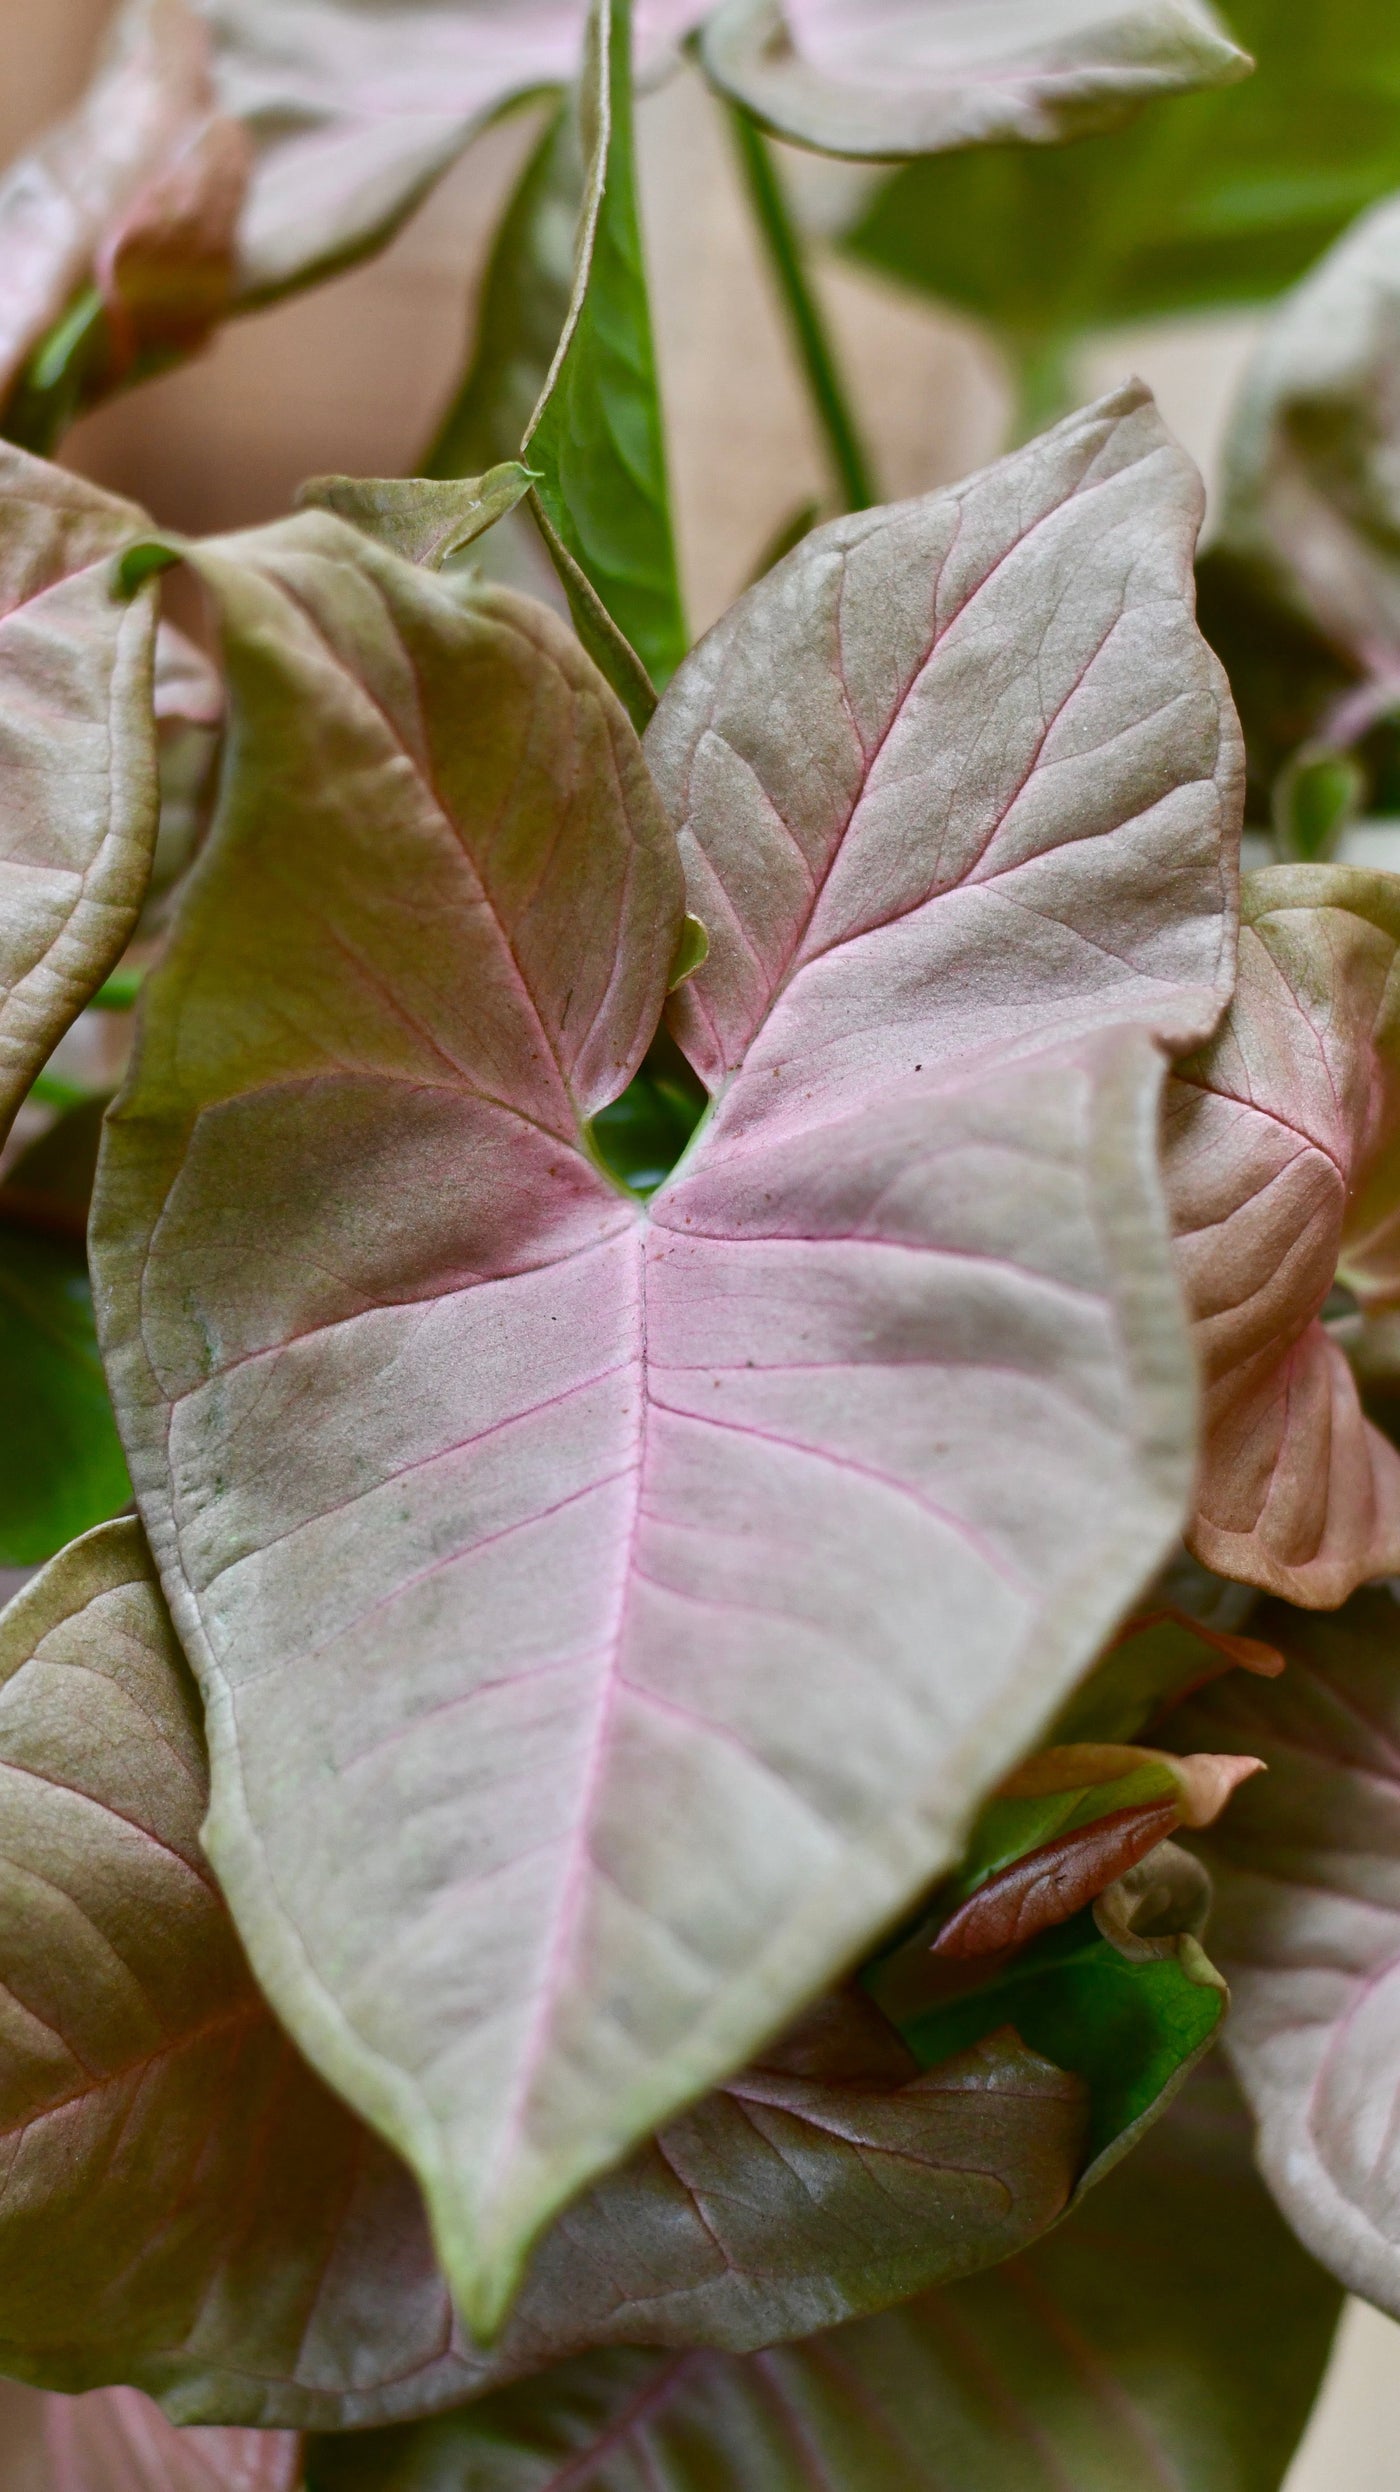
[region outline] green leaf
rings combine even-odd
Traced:
[[[449,481],[418,479],[366,479],[336,476],[314,478],[298,489],[296,508],[321,508],[333,512],[411,562],[436,571],[445,567],[520,505],[534,480],[530,470],[508,459],[483,474]]]
[[[1205,1626],[1178,1610],[1163,1610],[1132,1619],[1060,1715],[1052,1733],[1057,1743],[1132,1741],[1189,1695],[1215,1678],[1239,1667],[1264,1676],[1276,1675],[1283,1666],[1281,1656],[1264,1641]]]
[[[1058,149],[985,149],[928,160],[897,172],[868,207],[849,239],[857,255],[900,279],[994,323],[1012,340],[1034,341],[1109,324],[1268,298],[1295,281],[1363,208],[1400,183],[1400,18],[1387,0],[1232,0],[1231,30],[1256,59],[1256,73],[1242,85],[1169,101],[1127,129]]]
[[[1288,2233],[1252,2169],[1249,2127],[1222,2069],[1206,2067],[1144,2144],[1061,2229],[1008,2265],[875,2318],[748,2361],[698,2351],[667,2358],[636,2352],[594,2356],[410,2430],[310,2442],[307,2492],[631,2492],[954,2492],[1239,2492],[1278,2492],[1329,2356],[1341,2296]]]
[[[1366,773],[1352,754],[1322,747],[1302,747],[1275,782],[1273,801],[1274,826],[1279,854],[1284,862],[1325,862],[1334,856],[1342,836],[1362,812],[1367,786]]]
[[[422,474],[429,479],[468,478],[516,456],[544,393],[569,318],[574,289],[576,249],[588,182],[576,97],[559,100],[528,159],[498,229],[483,284],[470,360],[461,388],[423,462]]]
[[[1227,2006],[1226,1987],[1190,1931],[1145,1941],[1142,1960],[1131,1960],[1104,1933],[1096,1910],[1086,1910],[1038,1938],[983,1986],[899,2021],[901,2031],[922,2065],[931,2067],[1009,2025],[1035,2052],[1086,2082],[1092,2104],[1082,2189],[1131,2144],[1214,2040]],[[878,1971],[864,1977],[873,1995],[883,2002],[885,1993]]]
[[[67,1541],[122,1509],[131,1492],[97,1347],[85,1250],[81,1242],[41,1234],[0,1217],[0,1399],[6,1415],[0,1433],[0,1566],[31,1566],[52,1557]],[[11,1182],[23,1185],[23,1162]]]
[[[571,301],[552,370],[520,452],[541,475],[532,500],[567,591],[580,635],[641,726],[652,705],[629,657],[633,650],[650,682],[663,689],[688,648],[669,504],[664,438],[638,212],[633,139],[630,0],[594,0],[581,104],[587,175]]]

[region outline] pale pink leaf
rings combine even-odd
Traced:
[[[535,88],[569,82],[580,73],[588,0],[456,0],[449,6],[406,0],[198,0],[213,34],[220,104],[251,134],[255,169],[241,240],[241,283],[248,298],[280,292],[376,245],[390,233],[504,102]],[[636,12],[640,69],[648,74],[704,13],[707,0],[642,0]]]
[[[6,2145],[0,2215],[0,2369],[69,2392],[121,2380],[159,2395],[175,2418],[264,2426],[360,2427],[426,2413],[596,2344],[709,2342],[744,2351],[872,2310],[1022,2249],[1065,2210],[1083,2159],[1085,2088],[1002,2033],[923,2075],[877,2008],[853,1991],[828,1999],[757,2066],[679,2116],[576,2205],[543,2243],[508,2331],[485,2361],[457,2321],[410,2175],[299,2060],[257,1991],[199,1851],[208,1780],[194,1691],[156,1588],[138,1525],[122,1522],[74,1544],[0,1617],[0,2122]],[[83,2441],[83,2419],[146,2414],[141,2401],[54,2406]]]
[[[1231,423],[1220,514],[1220,542],[1257,567],[1363,670],[1393,690],[1400,668],[1400,415],[1394,382],[1400,329],[1400,202],[1390,198],[1363,215],[1273,315],[1251,360]]]
[[[1134,1021],[1180,1047],[1213,1028],[1232,978],[1235,917],[1233,842],[1242,799],[1239,732],[1221,670],[1193,624],[1191,562],[1201,509],[1200,480],[1166,434],[1147,392],[1132,386],[951,492],[840,521],[815,533],[706,637],[666,696],[647,736],[647,755],[679,834],[693,908],[710,931],[710,956],[671,1006],[672,1027],[708,1084],[720,1087],[742,1060],[749,1076],[721,1120],[812,1102],[854,1103],[896,1072],[914,1076],[936,1038],[939,1059]]]
[[[683,910],[677,859],[630,728],[576,648],[538,609],[411,568],[323,516],[200,554],[224,611],[236,724],[223,815],[150,998],[138,1068],[110,1127],[93,1233],[105,1340],[142,1510],[209,1709],[215,1787],[208,1842],[260,1978],[311,2059],[414,2164],[468,2320],[498,2322],[538,2229],[597,2172],[759,2049],[955,1857],[976,1803],[1042,1728],[1165,1553],[1186,1507],[1195,1399],[1156,1166],[1161,1035],[1209,1029],[1229,984],[1239,775],[1235,723],[1189,610],[1197,488],[1136,391],[954,494],[870,518],[782,570],[682,669],[656,731],[668,791],[722,684],[732,773],[683,810],[696,913],[721,940],[675,1004],[724,1029],[729,1086],[704,1137],[647,1211],[600,1175],[580,1121],[624,1087],[660,1012]],[[748,789],[799,755],[780,838]],[[807,593],[844,571],[845,674],[834,670],[831,599]],[[735,884],[717,926],[704,894],[709,843]],[[735,872],[731,836],[756,823],[752,867]],[[745,967],[744,896],[764,976]],[[822,863],[797,889],[785,855]]]
[[[130,0],[119,14],[91,85],[77,110],[9,168],[0,183],[0,397],[7,395],[30,353],[85,284],[94,281],[103,244],[113,240],[141,197],[209,129],[213,102],[208,37],[190,0]]]
[[[1248,878],[1238,991],[1213,1046],[1179,1068],[1168,1097],[1166,1148],[1169,1190],[1205,1378],[1206,1436],[1190,1545],[1217,1572],[1269,1588],[1304,1606],[1332,1607],[1367,1577],[1400,1568],[1400,1455],[1365,1418],[1345,1355],[1320,1320],[1341,1259],[1363,1289],[1374,1252],[1378,1274],[1393,1286],[1394,1146],[1400,1122],[1400,881],[1386,875],[1326,865],[1268,868]]]
[[[0,442],[0,756],[7,798],[0,826],[0,1138],[52,1049],[118,960],[133,929],[149,876],[157,823],[155,730],[151,712],[155,608],[150,586],[128,603],[113,595],[113,558],[147,530],[143,514],[85,481]]]
[[[1400,1685],[1400,1610],[1389,1588],[1361,1591],[1337,1618],[1306,1617],[1275,1603],[1261,1617],[1289,1663],[1278,1682],[1221,1680],[1172,1725],[1182,1739],[1255,1752],[1270,1770],[1245,1786],[1202,1846],[1217,1888],[1210,1947],[1230,1982],[1234,2004],[1225,2043],[1258,2121],[1260,2166],[1300,2239],[1347,2286],[1400,2318]]]
[[[818,150],[849,157],[898,158],[991,143],[1061,141],[1110,126],[1155,98],[1241,79],[1252,66],[1208,0],[722,0],[704,32],[704,57],[714,79],[783,136]]]
[[[113,2387],[73,2399],[52,2395],[45,2397],[44,2429],[52,2492],[296,2492],[301,2480],[300,2440],[292,2434],[228,2428],[179,2428],[134,2388]]]

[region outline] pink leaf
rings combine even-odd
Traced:
[[[5,443],[0,446],[0,757],[6,774],[7,800],[0,828],[0,1139],[54,1046],[118,961],[134,927],[148,880],[157,825],[155,736],[150,714],[155,615],[152,587],[125,603],[112,595],[112,558],[147,530],[142,514],[122,501]]]
[[[1259,2165],[1301,2241],[1349,2288],[1400,2318],[1400,1896],[1400,1611],[1390,1589],[1360,1591],[1337,1617],[1309,1617],[1274,1603],[1262,1615],[1288,1657],[1288,1670],[1276,1684],[1224,1680],[1196,1701],[1172,1728],[1182,1740],[1257,1752],[1270,1770],[1244,1788],[1201,1847],[1217,1889],[1210,1948],[1229,1978],[1234,2004],[1225,2043],[1257,2121]]]
[[[1114,124],[1154,97],[1237,80],[1252,66],[1206,0],[1040,0],[1032,9],[1019,0],[802,0],[721,0],[705,33],[705,59],[717,80],[785,137],[839,155],[885,159],[997,142],[1053,143]]]
[[[1319,1320],[1342,1257],[1359,1291],[1393,1288],[1393,1144],[1400,1121],[1400,886],[1387,876],[1326,866],[1271,869],[1249,878],[1236,1000],[1213,1047],[1181,1068],[1168,1096],[1167,1175],[1206,1382],[1206,1442],[1191,1544],[1216,1571],[1270,1588],[1305,1606],[1333,1606],[1366,1577],[1400,1568],[1400,1456],[1365,1419],[1345,1355]]]
[[[538,2228],[598,2170],[753,2053],[955,1857],[976,1802],[1043,1725],[1168,1549],[1187,1500],[1195,1406],[1157,1172],[1158,1034],[1182,1042],[1210,1028],[1230,980],[1238,733],[1189,605],[1198,487],[1135,390],[953,494],[837,526],[778,571],[680,671],[651,744],[714,949],[673,1007],[724,1095],[684,1166],[645,1212],[599,1174],[581,1121],[626,1085],[659,1014],[682,913],[677,857],[628,724],[571,642],[536,609],[408,566],[324,516],[201,553],[224,610],[235,721],[224,811],[148,1006],[140,1065],[110,1129],[94,1228],[106,1345],[145,1521],[209,1708],[215,1786],[208,1840],[261,1981],[316,2065],[415,2165],[468,2320],[498,2322]]]
[[[295,2492],[301,2478],[299,2437],[288,2433],[219,2428],[179,2429],[139,2391],[117,2386],[72,2399],[51,2395],[45,2399],[45,2441],[50,2471],[49,2492]]]

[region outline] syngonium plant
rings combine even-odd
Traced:
[[[1279,775],[1279,860],[1239,876],[1247,756],[1229,679],[1194,617],[1200,481],[1134,383],[956,487],[809,531],[693,649],[682,618],[632,172],[629,15],[600,0],[576,110],[550,125],[504,225],[472,373],[443,434],[512,453],[481,477],[313,480],[290,519],[197,544],[17,445],[0,450],[0,1097],[31,1135],[0,1171],[11,1451],[0,1485],[44,1565],[0,1618],[0,2375],[0,2421],[47,2492],[937,2492],[1278,2490],[1325,2365],[1343,2284],[1400,2315],[1392,2016],[1399,1468],[1373,1348],[1400,1298],[1400,882],[1297,838],[1299,772],[1363,749],[1387,705],[1386,273],[1363,233],[1341,253],[1346,352],[1301,295],[1266,341],[1241,416],[1211,610],[1260,618],[1240,690],[1255,794]],[[775,127],[859,153],[880,95],[932,145],[1065,137],[1184,41],[1220,42],[1198,7],[1064,11],[1051,58],[1016,54],[1025,19],[935,7],[835,8],[702,14],[709,67]],[[68,1107],[52,1052],[93,999],[120,1019],[141,985],[139,1033],[120,1097]],[[490,577],[495,532],[531,510],[574,623]],[[159,620],[160,574],[182,563],[209,600],[223,677]],[[1303,648],[1324,653],[1329,707],[1287,731],[1276,694]],[[582,208],[575,269],[561,293],[540,240],[568,184]],[[423,11],[461,60],[496,10]],[[103,1367],[80,1337],[87,1203]],[[332,116],[326,162],[367,170]]]

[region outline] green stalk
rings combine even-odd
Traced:
[[[849,403],[824,317],[810,284],[803,251],[768,141],[755,122],[740,106],[728,107],[730,123],[753,210],[765,242],[834,471],[847,509],[858,510],[874,505],[880,497]]]
[[[1078,402],[1073,365],[1075,338],[1061,331],[1029,336],[1005,335],[1003,341],[1010,361],[1016,393],[1012,447],[1019,447],[1058,423]]]

